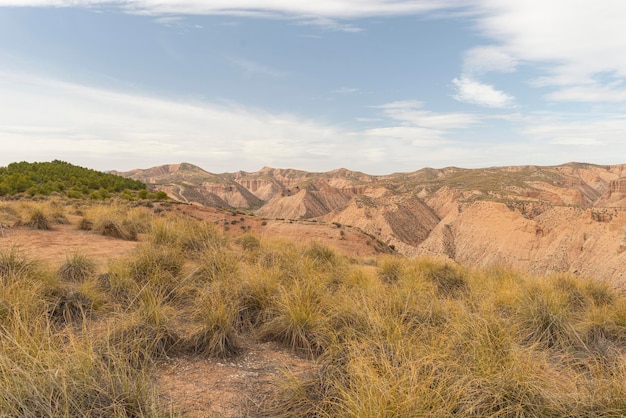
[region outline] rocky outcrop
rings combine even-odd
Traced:
[[[607,193],[610,195],[616,193],[626,194],[626,179],[619,179],[617,180],[613,180],[609,182],[608,187]]]
[[[617,207],[622,208],[626,207],[626,179],[616,179],[608,182],[606,193],[599,198],[594,204],[594,206],[599,207]]]
[[[278,219],[305,219],[314,218],[325,215],[329,210],[315,195],[306,190],[302,190],[294,195],[288,196],[277,196],[257,211],[257,215],[269,218]]]

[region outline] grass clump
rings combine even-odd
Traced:
[[[197,280],[209,282],[218,281],[224,281],[232,279],[236,277],[239,271],[241,258],[237,255],[224,247],[209,247],[202,252],[199,256],[199,267],[195,274]]]
[[[48,230],[52,229],[51,222],[48,216],[42,209],[38,208],[34,208],[31,213],[27,222],[26,221],[26,226],[39,230]]]
[[[423,273],[427,279],[431,280],[436,286],[439,295],[443,297],[457,297],[469,290],[467,282],[459,268],[452,267],[448,264],[442,265],[432,265],[424,269]]]
[[[193,314],[196,319],[197,327],[189,339],[189,348],[192,352],[215,358],[227,358],[241,353],[243,348],[237,329],[239,317],[238,308],[230,298],[229,292],[218,287],[203,292],[197,299]]]
[[[156,220],[152,224],[149,236],[149,240],[156,245],[175,246],[190,256],[194,256],[200,254],[210,248],[217,248],[221,247],[226,243],[226,239],[222,233],[211,223],[199,221],[195,221],[179,217],[170,217]]]
[[[58,270],[59,275],[63,280],[77,282],[81,282],[94,275],[96,271],[96,263],[83,254],[79,253],[74,253],[67,256],[65,261]]]
[[[0,329],[0,338],[3,342],[0,352],[0,385],[2,389],[0,396],[0,413],[4,416],[69,416],[122,417],[153,416],[158,414],[156,407],[156,394],[147,369],[128,368],[123,357],[117,353],[106,361],[98,355],[92,343],[87,339],[61,337],[48,325],[40,320],[27,323],[15,323],[10,332],[5,328]]]
[[[532,286],[522,298],[519,308],[519,322],[522,341],[529,343],[537,343],[549,348],[555,347],[564,348],[576,343],[576,335],[572,327],[573,319],[573,312],[569,307],[567,299],[563,295],[551,288],[536,286]]]
[[[260,327],[261,334],[264,339],[277,341],[306,356],[313,356],[321,353],[330,342],[332,332],[329,328],[329,324],[322,308],[321,297],[314,285],[302,283],[295,283],[290,288],[282,287],[275,305],[272,309],[272,318]]]
[[[105,354],[109,352],[117,353],[121,352],[132,366],[139,367],[146,363],[152,364],[155,360],[166,358],[178,349],[181,339],[177,332],[172,328],[172,320],[175,316],[173,308],[165,303],[165,298],[160,292],[144,288],[133,303],[133,310],[128,314],[118,314],[118,317],[113,319],[106,336],[105,340],[100,343],[100,350]]]
[[[132,241],[136,241],[141,233],[146,233],[150,228],[150,216],[147,211],[140,208],[132,208],[125,204],[113,203],[109,205],[92,206],[88,209],[79,224],[79,229],[86,230],[90,230],[102,235],[114,238]]]
[[[13,205],[5,204],[0,205],[0,227],[14,227],[20,225],[22,222],[19,212],[15,209]]]
[[[317,242],[313,242],[304,251],[304,255],[314,261],[317,265],[322,266],[331,266],[337,264],[337,257],[334,250]]]
[[[0,249],[0,278],[5,286],[10,283],[19,281],[34,273],[36,266],[35,262],[26,258],[24,254],[15,246],[12,246],[7,249]]]
[[[378,273],[380,280],[387,284],[391,284],[395,283],[400,280],[404,272],[404,264],[399,258],[393,257],[386,257],[382,258],[378,267]]]
[[[148,244],[139,246],[135,254],[127,259],[126,263],[131,277],[140,284],[150,283],[171,290],[175,284],[177,276],[181,273],[185,260],[183,254],[175,248],[163,247],[154,247]]]
[[[243,235],[238,239],[238,243],[244,251],[251,252],[256,252],[261,248],[261,244],[259,239],[255,236],[247,233]]]

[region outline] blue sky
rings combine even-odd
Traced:
[[[577,1],[565,0],[317,0],[114,0],[0,0],[0,166],[15,161],[48,161],[56,158],[100,170],[144,168],[167,163],[190,162],[212,172],[255,171],[264,166],[322,171],[343,167],[376,175],[444,166],[476,167],[535,164],[550,165],[576,161],[604,164],[626,163],[626,19],[626,3],[622,0]]]

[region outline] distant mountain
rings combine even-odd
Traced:
[[[210,173],[194,165],[185,163],[154,167],[146,170],[138,169],[126,172],[113,172],[119,175],[141,181],[152,186],[156,189],[166,192],[171,198],[188,203],[193,202],[212,207],[256,208],[263,205],[263,201],[231,178],[233,175],[219,175]]]
[[[407,255],[427,254],[443,256],[472,265],[503,264],[540,274],[561,271],[575,271],[582,274],[613,278],[626,272],[626,241],[623,236],[626,218],[626,165],[605,166],[581,163],[570,163],[557,166],[525,166],[466,169],[453,167],[377,176],[341,169],[320,173],[264,167],[260,171],[213,174],[191,164],[183,163],[117,174],[142,181],[180,201],[208,206],[243,209],[267,218],[309,219],[355,226]]]

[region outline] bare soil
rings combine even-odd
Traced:
[[[137,242],[127,241],[108,237],[76,229],[76,225],[54,225],[53,230],[34,230],[26,228],[4,228],[0,237],[0,250],[5,250],[14,247],[23,252],[27,257],[47,264],[51,267],[58,267],[64,262],[67,256],[76,253],[81,253],[96,262],[100,270],[105,269],[108,260],[120,257],[130,252],[137,246]]]
[[[163,406],[168,407],[185,417],[239,417],[258,416],[266,407],[267,403],[275,392],[280,389],[280,380],[284,373],[297,376],[314,371],[314,362],[296,356],[272,342],[251,342],[243,355],[230,359],[218,360],[196,357],[186,357],[172,358],[161,365],[157,373],[157,384],[162,395]]]

